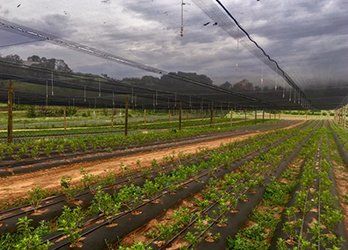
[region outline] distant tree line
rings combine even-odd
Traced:
[[[40,57],[36,55],[31,56],[27,58],[26,62],[19,56],[15,54],[11,54],[13,55],[8,55],[4,57],[0,57],[3,61],[11,62],[13,63],[26,65],[32,67],[39,67],[62,72],[71,73],[73,72],[69,67],[64,61],[64,60],[52,58],[50,59],[45,58],[47,57]]]

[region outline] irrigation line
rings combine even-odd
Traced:
[[[122,212],[117,215],[116,215],[109,219],[107,219],[103,222],[93,227],[93,226],[83,232],[80,236],[80,237],[84,237],[87,235],[92,233],[98,229],[109,224],[111,224],[116,220],[124,216],[136,211],[140,208],[143,207],[148,204],[154,202],[160,198],[170,192],[171,191],[167,188],[162,191],[162,193],[137,206],[126,211]],[[208,170],[207,170],[203,173],[197,176],[191,177],[190,179],[183,182],[179,184],[176,188],[179,188],[184,186],[192,182],[198,181],[198,179],[206,176],[212,173]],[[55,245],[52,249],[56,250],[68,245],[72,244],[69,242],[62,242],[61,244]],[[102,214],[93,219],[93,221],[97,221],[104,217]],[[52,241],[57,238],[64,235],[63,233],[61,234],[53,237],[48,240]]]
[[[3,211],[0,211],[0,216],[3,214],[11,212],[17,210],[21,210],[21,212],[5,217],[0,218],[0,221],[6,220],[15,217],[42,209],[55,205],[62,202],[66,201],[64,194],[47,198],[45,202],[49,202],[49,200],[60,198],[62,198],[58,200],[50,203],[43,204],[35,208],[34,207],[30,209],[23,209],[31,206],[24,206],[18,207]],[[116,182],[116,183],[109,185],[103,187],[104,190],[111,189],[119,185],[127,183],[146,176],[150,173],[143,173],[139,174],[138,172],[133,172],[122,177],[124,179]],[[157,169],[153,168],[149,170],[153,171],[150,174],[154,174],[167,173],[176,168],[175,162],[171,162],[173,163],[169,164],[169,168],[166,166],[162,166]],[[82,196],[87,194],[91,192],[89,190],[85,190],[74,197],[76,199],[77,199]],[[190,159],[184,162],[187,164],[189,164],[197,160],[198,159]],[[203,157],[203,161],[205,158],[207,157]]]
[[[310,190],[309,188],[306,194],[305,204],[304,205],[302,218],[301,225],[300,229],[298,242],[297,247],[298,249],[302,249],[302,246],[301,241],[303,233],[304,227],[305,219],[308,214],[307,210],[308,200],[310,194]],[[320,161],[321,155],[321,147],[322,141],[321,139],[319,146],[318,145],[318,150],[316,156],[316,165],[319,167],[321,163]],[[321,176],[316,177],[319,179],[320,177]]]
[[[134,208],[130,210],[121,213],[115,217],[108,220],[94,227],[92,227],[88,229],[81,234],[81,237],[84,237],[102,227],[112,223],[113,222],[117,219],[118,219],[137,210],[142,207],[156,200],[170,192],[170,190],[169,189],[165,189],[161,194],[142,204],[141,204]],[[202,178],[212,173],[213,173],[214,170],[202,170],[206,172],[192,178],[184,182],[179,184],[180,185],[175,188],[179,188],[193,182],[198,181],[198,179]],[[272,143],[264,147],[261,151],[257,150],[248,154],[243,156],[243,159],[253,157],[252,158],[247,161],[249,161],[256,157],[256,156],[252,157],[253,153],[254,154],[257,152],[261,153],[266,150],[267,151],[271,145],[275,145],[273,144]],[[59,249],[71,243],[68,242],[63,242],[60,244],[56,245],[53,249]],[[276,140],[280,145],[283,142],[284,138],[290,138],[295,135],[289,135]],[[238,162],[237,158],[234,162]],[[54,236],[55,239],[59,236]],[[98,217],[99,220],[102,217]]]

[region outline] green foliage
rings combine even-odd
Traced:
[[[45,192],[42,188],[38,187],[36,187],[31,190],[31,191],[28,192],[29,200],[30,204],[37,208],[43,199],[44,198],[46,197],[46,193]]]
[[[65,206],[63,210],[62,215],[58,218],[57,222],[58,230],[62,232],[66,235],[67,235],[71,243],[74,245],[77,243],[80,237],[80,229],[83,224],[84,218],[85,216],[81,208],[81,207],[74,208],[70,208],[66,206]]]
[[[81,167],[80,172],[82,176],[81,181],[83,185],[84,188],[88,188],[96,182],[96,176],[93,176],[95,175],[88,173],[83,167],[82,169]]]
[[[25,217],[21,217],[23,218],[19,218],[17,225],[17,233],[13,234],[6,234],[0,237],[0,245],[1,249],[8,250],[48,250],[52,244],[48,242],[42,242],[42,238],[47,235],[50,231],[48,224],[46,222],[42,221],[39,226],[35,229],[31,226],[32,220]]]
[[[139,242],[129,247],[120,246],[118,249],[121,250],[149,250],[153,249],[149,246],[146,246],[146,244],[141,242]]]
[[[121,204],[114,201],[112,196],[109,194],[103,191],[101,187],[100,186],[96,188],[96,193],[91,204],[90,209],[92,213],[102,213],[107,217],[109,217],[118,213],[121,206]]]

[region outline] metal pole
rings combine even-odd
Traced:
[[[8,143],[12,143],[13,141],[13,84],[11,80],[9,81],[8,92],[8,132],[7,141]]]
[[[126,137],[128,134],[128,94],[125,99],[125,128],[124,133]]]

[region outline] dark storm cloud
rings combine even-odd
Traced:
[[[55,14],[53,15],[47,15],[45,16],[41,19],[30,22],[31,26],[39,30],[50,33],[63,38],[70,37],[77,29],[73,27],[72,23],[70,21],[70,17],[66,15],[59,14]]]
[[[236,42],[217,26],[202,26],[206,22],[214,22],[194,5],[193,1],[186,0],[184,16],[184,38],[179,36],[181,20],[180,1],[166,0],[135,0],[127,1],[113,0],[105,4],[97,0],[97,4],[79,0],[74,1],[62,0],[62,3],[50,2],[47,6],[49,13],[37,5],[29,9],[29,4],[25,5],[27,9],[11,9],[12,20],[56,35],[102,49],[109,52],[171,71],[183,70],[208,74],[221,83],[241,75],[256,74],[250,78],[259,78],[262,66],[260,61],[240,48],[236,49]],[[260,1],[248,0],[240,0],[228,1],[223,1],[240,22],[265,49],[273,57],[290,73],[303,76],[315,75],[316,70],[322,71],[330,65],[341,77],[348,77],[347,74],[342,73],[346,67],[347,49],[348,29],[347,0],[318,0],[314,1],[302,0],[281,1],[277,0]],[[72,55],[69,51],[56,50],[56,54],[61,53],[61,57],[66,59],[74,69],[113,74],[118,76],[131,74],[132,69],[116,65],[108,67],[105,63],[94,64]],[[64,15],[65,6],[70,6],[71,15]],[[57,48],[51,48],[41,51],[52,51]],[[8,6],[0,8],[0,12],[4,11]],[[236,64],[241,65],[237,71]],[[31,0],[36,3],[41,0]],[[35,13],[35,8],[41,9]],[[134,74],[139,74],[134,69]]]

